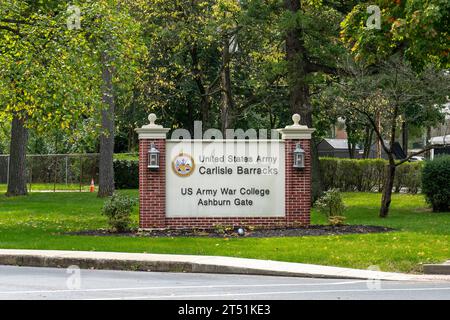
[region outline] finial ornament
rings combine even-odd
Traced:
[[[156,122],[157,117],[154,113],[150,113],[148,117],[148,119],[150,123],[150,125],[155,125],[155,120]]]
[[[298,114],[294,114],[292,117],[293,124],[285,127],[287,128],[285,129],[307,129],[308,127],[300,124],[301,116]]]
[[[299,125],[301,118],[302,117],[298,114],[294,114],[292,117],[292,118],[294,125],[295,126],[299,126],[300,124]]]
[[[156,124],[157,116],[153,113],[148,114],[148,119],[149,123],[144,125],[140,128],[135,129],[135,130],[138,134],[139,138],[139,140],[144,139],[166,139],[167,132],[171,129],[165,128],[161,125]]]
[[[143,128],[162,128],[162,126],[155,123],[157,119],[157,118],[156,114],[152,113],[150,113],[148,117],[149,123],[148,125],[144,125]]]

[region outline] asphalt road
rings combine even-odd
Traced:
[[[0,266],[0,299],[62,299],[66,300],[79,299],[161,299],[165,300],[174,299],[202,300],[215,299],[249,300],[256,299],[260,300],[283,299],[340,299],[344,300],[387,299],[391,300],[400,299],[440,299],[450,300],[450,282],[403,282],[324,279],[256,276],[205,274],[168,273],[117,271],[66,269]]]

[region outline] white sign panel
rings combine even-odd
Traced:
[[[166,157],[166,217],[279,217],[285,215],[285,154],[283,141],[273,140],[215,140],[209,141],[195,140],[186,140],[172,141],[168,140],[167,144]]]

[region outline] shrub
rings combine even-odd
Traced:
[[[328,222],[332,225],[341,225],[345,220],[344,212],[345,208],[339,189],[331,189],[326,191],[323,196],[316,201],[316,208],[322,213],[326,215]]]
[[[138,161],[139,159],[139,155],[136,153],[115,153],[114,156],[114,160],[121,160]]]
[[[335,187],[337,188],[338,181],[337,172],[338,163],[337,159],[324,157],[325,158],[320,158],[320,170],[322,183],[324,190],[327,190],[332,188]]]
[[[408,163],[404,163],[396,168],[396,173],[394,183],[395,192],[399,192],[401,188],[406,188],[408,193],[417,194],[421,186],[421,173],[423,165],[423,162],[412,162]]]
[[[118,189],[137,189],[139,186],[139,164],[138,160],[128,159],[114,159],[114,169],[115,187]]]
[[[385,179],[387,161],[383,159],[356,159],[334,158],[320,158],[320,165],[323,187],[326,190],[336,188],[342,191],[356,191],[365,192],[382,191],[383,183]],[[421,174],[422,162],[413,162],[409,163],[405,163],[397,167],[395,181],[395,191],[399,192],[402,188],[411,193],[417,193],[421,187]]]
[[[427,202],[432,206],[434,212],[447,211],[450,209],[450,156],[440,156],[431,161],[427,161],[422,172],[422,192],[425,194]]]
[[[102,214],[107,217],[109,226],[114,230],[118,232],[122,232],[130,230],[131,220],[131,213],[133,209],[137,202],[136,200],[124,195],[118,193],[114,193],[105,203],[102,209]]]

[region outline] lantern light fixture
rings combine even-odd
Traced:
[[[156,149],[156,147],[154,143],[152,143],[148,152],[148,168],[151,170],[155,170],[159,169],[160,153],[158,149]]]
[[[293,153],[293,167],[297,169],[301,169],[305,168],[305,151],[302,149],[300,144],[298,143],[297,142],[296,147]]]

